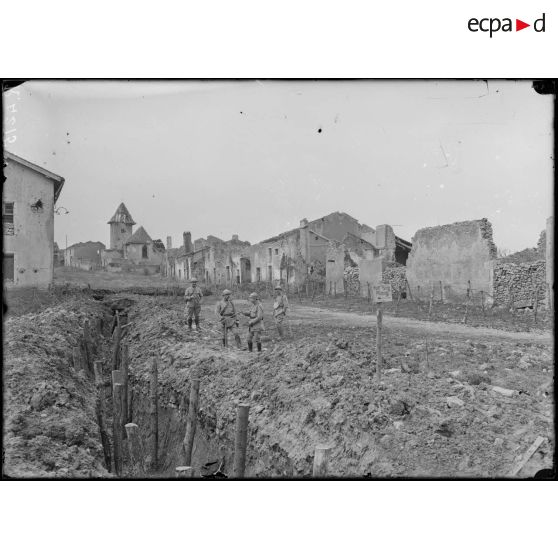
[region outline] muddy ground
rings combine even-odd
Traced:
[[[194,451],[194,465],[223,460],[225,473],[231,475],[236,403],[247,402],[251,404],[247,476],[311,476],[314,447],[325,442],[333,445],[329,473],[343,477],[497,477],[507,476],[538,435],[547,439],[518,476],[531,476],[540,469],[551,467],[554,448],[553,413],[553,353],[551,332],[515,332],[427,322],[385,315],[383,343],[383,380],[375,380],[375,319],[374,315],[318,308],[291,299],[292,311],[288,326],[289,338],[280,342],[271,319],[271,301],[264,301],[266,329],[263,354],[222,348],[213,310],[215,296],[204,301],[202,334],[186,332],[181,299],[128,295],[131,300],[129,333],[133,418],[143,432],[146,448],[150,441],[147,393],[148,374],[154,354],[159,358],[160,394],[160,476],[170,475],[181,462],[180,445],[184,432],[191,376],[201,377],[199,425]],[[96,422],[93,381],[72,366],[71,355],[86,317],[99,317],[107,310],[107,300],[95,300],[85,293],[35,314],[9,318],[5,323],[4,468],[9,476],[107,476]],[[108,363],[107,340],[99,339],[99,357]],[[507,396],[493,387],[514,390]],[[243,321],[240,332],[245,339],[246,329]]]
[[[221,441],[202,457],[215,461],[231,457],[236,403],[251,402],[249,472],[252,476],[310,476],[315,445],[328,442],[334,447],[329,471],[336,476],[450,476],[486,477],[506,476],[539,434],[549,439],[521,473],[525,477],[551,465],[554,444],[553,423],[553,370],[551,334],[528,334],[424,323],[406,319],[386,319],[383,352],[385,373],[382,382],[375,381],[375,320],[371,317],[301,306],[294,302],[289,329],[291,338],[280,342],[271,319],[271,304],[265,301],[266,331],[263,354],[221,348],[218,328],[208,300],[203,312],[204,331],[200,334],[185,332],[182,304],[143,299],[132,308],[130,316],[134,324],[131,336],[132,372],[146,382],[151,355],[159,352],[161,382],[169,403],[185,416],[185,404],[179,398],[188,392],[191,375],[202,377],[201,400],[205,437]],[[174,462],[166,462],[169,472],[180,462],[176,454]],[[494,390],[494,386],[514,391],[510,396]],[[177,444],[184,425],[172,436]]]

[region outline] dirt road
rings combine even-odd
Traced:
[[[504,339],[508,341],[531,342],[551,345],[553,340],[552,332],[543,333],[525,332],[513,332],[488,328],[476,328],[465,325],[435,322],[428,322],[407,318],[384,315],[383,324],[386,329],[392,327],[399,330],[409,330],[425,332],[430,332],[441,337],[451,337]],[[318,321],[322,323],[348,327],[375,327],[376,319],[375,314],[359,314],[351,312],[336,311],[308,306],[294,305],[291,308],[290,318],[292,323],[303,323],[307,321]]]

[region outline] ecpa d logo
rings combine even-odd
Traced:
[[[532,25],[519,19],[515,19],[515,30],[512,22],[512,18],[480,18],[482,19],[472,18],[468,22],[468,29],[472,32],[488,32],[491,39],[495,32],[507,32],[520,31]],[[535,20],[532,26],[535,32],[545,32],[545,13],[543,13],[541,17]]]

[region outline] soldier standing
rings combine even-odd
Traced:
[[[241,349],[241,340],[238,331],[239,323],[238,318],[234,304],[230,299],[232,292],[226,288],[222,293],[223,299],[217,303],[216,309],[216,313],[219,317],[223,328],[223,338],[222,342],[224,347],[228,347],[228,335],[229,329],[233,331],[235,341],[237,348]]]
[[[260,338],[260,334],[263,329],[263,309],[261,304],[258,299],[258,295],[254,292],[249,295],[250,302],[253,304],[249,311],[243,312],[244,315],[250,317],[248,324],[249,328],[248,343],[248,348],[251,353],[253,350],[253,340],[255,339],[257,346],[257,351],[261,353],[262,347]]]
[[[188,330],[192,332],[192,322],[195,321],[196,329],[199,333],[200,329],[199,320],[201,309],[201,301],[203,297],[203,294],[201,290],[197,285],[198,281],[195,277],[191,281],[191,286],[186,289],[184,296],[187,304],[186,305],[188,326]]]
[[[277,285],[275,288],[275,298],[273,308],[273,314],[274,318],[280,338],[283,339],[284,335],[283,323],[286,316],[287,311],[289,307],[287,296],[283,294],[281,286]]]

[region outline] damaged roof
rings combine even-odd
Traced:
[[[121,223],[134,225],[136,224],[127,208],[124,203],[120,203],[113,217],[109,220],[108,224],[117,223]]]
[[[55,204],[60,194],[65,181],[64,178],[49,171],[48,170],[7,151],[4,151],[4,157],[6,160],[15,162],[40,174],[52,180],[54,184],[54,202]]]
[[[126,244],[147,244],[153,242],[151,238],[141,225],[130,238],[126,242]]]

